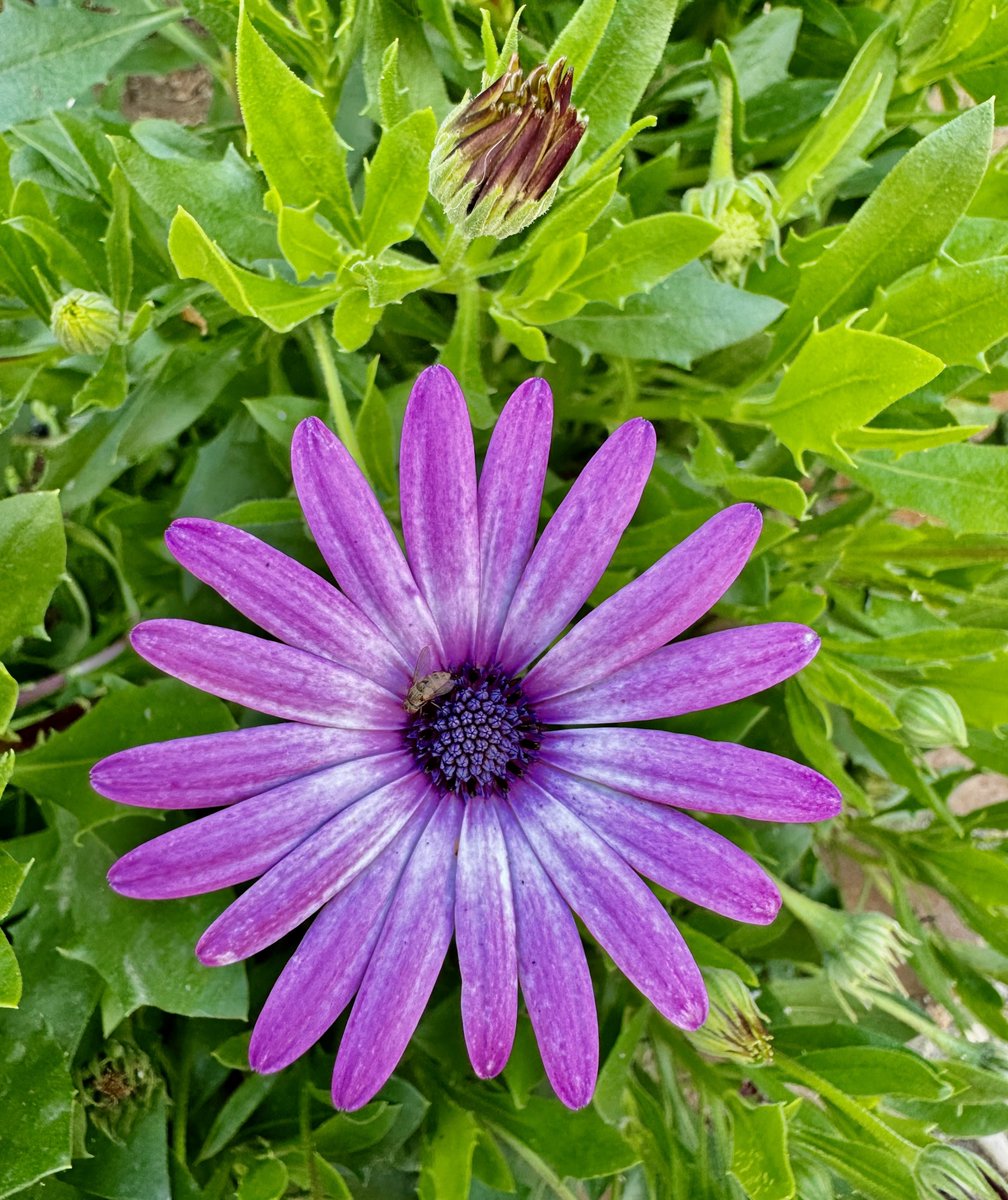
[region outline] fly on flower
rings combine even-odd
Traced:
[[[429,646],[421,651],[414,669],[410,687],[404,700],[404,710],[412,715],[418,714],[425,704],[449,693],[454,686],[454,679],[449,671],[428,672],[431,661],[431,650]]]
[[[501,412],[478,477],[466,402],[451,372],[435,366],[420,375],[406,408],[400,462],[404,553],[377,500],[342,443],[316,418],[299,425],[292,446],[293,476],[306,519],[339,588],[238,528],[206,520],[176,520],[165,537],[177,560],[274,639],[182,620],[149,620],[133,629],[133,645],[149,662],[193,685],[276,718],[280,723],[129,749],[97,763],[91,778],[98,792],[122,803],[171,809],[220,808],[136,848],[112,866],[109,882],[124,895],[150,899],[186,896],[252,882],[199,939],[197,954],[206,965],[232,963],[263,950],[311,920],[258,1016],[248,1053],[254,1069],[275,1072],[306,1052],[350,1006],[334,1069],[332,1095],[337,1108],[356,1109],[371,1099],[392,1073],[425,1008],[453,937],[460,967],[462,1021],[470,1059],[480,1077],[496,1076],[510,1056],[521,990],[552,1087],[571,1108],[590,1101],[598,1069],[598,1031],[592,984],[576,917],[665,1018],[692,1031],[708,1013],[703,980],[683,938],[644,878],[729,918],[762,925],[774,920],[782,898],[757,862],[683,809],[776,821],[813,821],[836,815],[840,798],[830,782],[806,767],[766,752],[633,725],[720,705],[754,694],[798,672],[818,650],[817,635],[802,625],[778,623],[727,629],[675,642],[730,586],[757,541],[762,521],[753,505],[738,504],[720,513],[563,634],[595,588],[636,508],[656,454],[653,428],[638,418],[618,428],[590,460],[536,540],[551,433],[551,397],[545,381],[533,379],[518,388]],[[408,705],[416,662],[426,646],[454,682],[435,704]]]

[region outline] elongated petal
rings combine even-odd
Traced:
[[[546,381],[534,377],[519,386],[504,406],[490,440],[479,481],[479,514],[481,569],[479,616],[476,656],[481,661],[492,659],[516,588],[534,543],[549,453],[552,418],[552,396]]]
[[[147,899],[168,899],[204,893],[256,878],[271,867],[335,815],[354,802],[413,770],[412,757],[399,752],[346,763],[300,778],[234,806],[226,808],[156,837],[122,856],[107,874],[111,886],[123,895]]]
[[[498,811],[506,839],[515,907],[519,978],[547,1076],[560,1101],[574,1110],[585,1106],[593,1095],[597,1077],[599,1053],[597,1019],[593,987],[580,935],[569,907],[543,869],[509,808],[503,804]]]
[[[536,704],[536,713],[542,722],[560,724],[593,724],[657,719],[710,708],[753,695],[793,675],[813,658],[819,647],[819,637],[805,626],[785,622],[732,629],[710,634],[667,646],[597,683]]]
[[[340,729],[290,723],[283,723],[213,734],[208,734],[129,748],[103,759],[90,770],[91,785],[97,792],[119,803],[162,809],[186,809],[226,805],[257,795],[284,782],[343,762],[399,749],[403,735],[397,730],[370,731]]]
[[[639,501],[654,459],[655,435],[650,423],[634,418],[612,434],[585,467],[545,529],[519,581],[507,615],[498,650],[498,659],[506,671],[515,672],[541,652],[575,615],[603,573]]]
[[[410,663],[414,663],[423,648],[430,645],[436,656],[443,660],[443,651],[436,625],[412,575],[393,532],[370,487],[344,446],[317,418],[309,418],[298,425],[292,443],[292,466],[295,484],[307,520],[321,552],[338,583],[353,603],[385,634]]]
[[[463,813],[463,803],[455,796],[445,795],[422,834],[404,870],[385,923],[348,1020],[335,1063],[331,1095],[336,1108],[352,1110],[362,1107],[377,1093],[391,1075],[415,1029],[433,988],[452,937],[456,862],[455,851]]]
[[[461,1005],[463,1026],[470,1060],[477,1075],[485,1079],[500,1073],[507,1061],[513,1044],[517,1015],[517,960],[514,913],[507,850],[492,801],[476,798],[467,802],[459,844],[455,912],[455,931],[462,985]]]
[[[479,599],[479,537],[475,459],[472,431],[465,399],[452,373],[442,366],[430,366],[420,375],[412,391],[404,417],[400,461],[400,488],[403,531],[411,571],[439,628],[448,665],[459,665],[472,656]]]
[[[310,724],[363,729],[396,729],[405,724],[400,698],[352,671],[305,651],[229,629],[207,626],[186,620],[160,619],[145,622],[135,627],[129,636],[136,652],[162,670],[202,690],[267,714]]]
[[[671,1021],[686,1029],[696,1029],[706,1019],[707,1005],[703,979],[686,945],[659,900],[619,854],[561,802],[528,778],[518,781],[509,794],[509,804],[540,861],[561,894],[629,980]]]
[[[712,813],[721,813],[774,822],[813,822],[836,816],[841,808],[841,795],[830,781],[810,768],[773,754],[733,744],[713,742],[693,736],[649,729],[595,728],[548,731],[543,738],[541,750],[543,758],[570,773],[658,803]]]
[[[271,1073],[289,1065],[321,1038],[349,1003],[360,984],[377,941],[403,869],[436,803],[431,795],[379,857],[321,910],[278,978],[256,1022],[249,1049],[249,1062],[258,1072]]]
[[[269,946],[303,922],[356,877],[390,843],[422,803],[430,790],[426,780],[410,774],[349,806],[276,864],[226,909],[202,936],[195,951],[205,965],[220,965],[238,961]]]
[[[536,769],[536,781],[595,830],[635,869],[677,895],[734,920],[757,924],[768,924],[776,917],[781,901],[778,890],[766,872],[748,855],[719,834],[682,813],[566,774],[541,764]]]
[[[754,505],[739,504],[720,512],[633,582],[622,588],[579,622],[531,671],[522,685],[527,696],[534,702],[605,679],[620,668],[641,659],[679,635],[703,615],[722,596],[740,572],[758,538],[763,520]]]
[[[164,538],[174,557],[192,574],[218,592],[233,607],[269,633],[292,646],[332,659],[398,693],[406,690],[411,666],[381,633],[344,595],[314,572],[245,531],[215,521],[187,518],[173,522]]]

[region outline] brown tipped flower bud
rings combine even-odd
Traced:
[[[574,76],[562,57],[550,67],[538,65],[525,77],[515,54],[506,72],[473,99],[467,98],[443,121],[432,155],[431,191],[444,207],[447,217],[469,237],[488,235],[503,238],[524,228],[549,208],[557,190],[559,178],[586,130],[587,120],[570,104]]]
[[[110,299],[102,294],[74,288],[58,299],[52,306],[50,324],[53,335],[62,348],[72,354],[101,354],[116,341],[120,331],[121,315]]]

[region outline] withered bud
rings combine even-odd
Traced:
[[[505,72],[474,99],[467,98],[446,118],[439,131],[432,156],[431,191],[442,204],[449,219],[469,237],[489,235],[504,238],[524,228],[549,208],[555,195],[560,177],[586,130],[587,120],[571,104],[573,74],[562,57],[550,67],[538,65],[525,77],[515,54]]]

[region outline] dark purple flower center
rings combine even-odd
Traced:
[[[427,702],[411,717],[405,736],[421,768],[441,791],[467,796],[506,793],[512,779],[522,776],[534,759],[541,741],[541,728],[524,695],[520,684],[497,667],[481,668],[468,664],[452,672],[454,685],[450,693]]]

